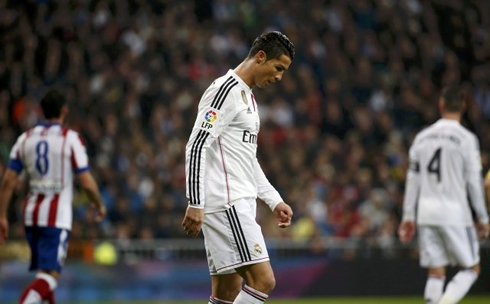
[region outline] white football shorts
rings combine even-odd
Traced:
[[[236,272],[234,269],[247,265],[261,263],[269,260],[268,254],[261,228],[256,221],[256,203],[255,199],[241,199],[226,211],[222,211],[206,214],[202,229],[204,236],[209,270],[211,275],[231,274]]]
[[[479,245],[475,227],[471,226],[467,227],[463,226],[436,226],[420,225],[418,228],[418,236],[420,251],[420,265],[425,268],[435,268],[450,265],[468,268],[478,264],[480,260],[479,251]]]

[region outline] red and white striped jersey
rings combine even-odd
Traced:
[[[59,124],[40,124],[21,135],[11,150],[9,168],[19,173],[25,170],[29,185],[29,193],[24,210],[24,226],[53,227],[67,229],[71,229],[72,221],[73,180],[75,174],[85,171],[89,169],[88,158],[85,147],[78,133],[72,130],[63,127]]]

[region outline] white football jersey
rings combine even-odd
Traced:
[[[17,140],[11,151],[9,167],[18,173],[25,171],[29,185],[29,193],[24,210],[24,226],[53,227],[67,229],[71,229],[72,223],[73,175],[89,169],[88,160],[85,147],[77,132],[63,127],[59,124],[51,124],[45,123],[37,126],[22,134]]]
[[[416,215],[418,224],[427,225],[467,226],[473,225],[470,202],[480,222],[488,222],[488,217],[484,200],[483,184],[481,173],[482,168],[478,140],[475,135],[466,129],[457,120],[441,119],[434,124],[418,133],[409,151],[410,163],[405,194],[404,215],[404,220],[414,220]]]
[[[191,207],[204,208],[206,213],[229,209],[238,199],[259,197],[265,201],[272,210],[282,199],[279,194],[271,185],[265,176],[256,158],[257,144],[260,122],[257,105],[251,89],[231,69],[227,74],[215,80],[205,92],[200,100],[197,117],[193,129],[186,147],[186,193]]]

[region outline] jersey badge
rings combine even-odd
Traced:
[[[246,96],[246,94],[244,90],[242,90],[241,93],[242,99],[245,104],[248,105],[248,100]]]
[[[255,244],[254,246],[254,250],[257,255],[263,254],[262,253],[262,249],[259,244]]]
[[[217,120],[218,116],[217,112],[216,112],[212,110],[208,110],[210,111],[206,112],[204,117],[205,121],[202,122],[201,127],[205,129],[210,129],[213,127],[213,123]]]

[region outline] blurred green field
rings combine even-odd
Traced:
[[[364,297],[336,298],[301,299],[288,300],[284,299],[267,301],[267,304],[420,304],[424,302],[422,297]],[[68,304],[122,304],[126,303],[139,304],[205,304],[205,301],[133,301],[129,302],[117,301],[95,302],[72,302]],[[465,298],[460,304],[490,304],[490,295],[487,296],[473,296]]]

